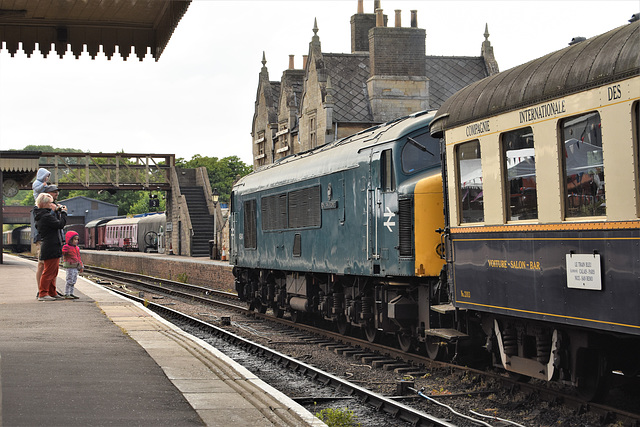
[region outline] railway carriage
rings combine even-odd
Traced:
[[[445,178],[446,183],[448,284],[453,305],[459,311],[478,313],[496,364],[508,371],[546,380],[559,379],[575,383],[587,394],[597,394],[606,371],[618,369],[628,373],[638,373],[640,346],[640,204],[639,194],[640,86],[640,22],[635,22],[483,80],[461,90],[443,104],[431,125],[432,135],[444,138],[446,149]]]
[[[116,217],[105,217],[90,221],[85,226],[85,248],[90,249],[106,249],[107,245],[106,246],[105,236],[106,224],[113,219],[122,218],[118,216]]]
[[[138,235],[138,224],[141,218],[142,217],[133,217],[129,218],[120,218],[114,219],[106,223],[105,228],[105,236],[104,241],[107,249],[112,250],[127,250],[138,251],[139,246]]]
[[[18,253],[22,252],[29,251],[31,247],[31,228],[28,226],[19,226],[12,230],[4,231],[3,234],[3,246],[8,249],[14,252]]]

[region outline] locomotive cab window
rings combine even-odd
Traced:
[[[562,158],[565,180],[565,218],[577,217],[604,216],[606,212],[605,195],[605,179],[603,163],[601,124],[599,112],[592,112],[564,120],[560,123],[563,139],[563,153]]]
[[[505,189],[507,212],[507,219],[513,221],[517,220],[538,219],[534,141],[532,128],[528,127],[501,134],[502,147],[503,173],[505,184]]]
[[[381,161],[380,159],[381,167],[381,188],[386,192],[390,192],[395,191],[395,178],[394,174],[392,154],[392,150],[384,150],[381,154]]]
[[[404,174],[412,174],[419,171],[435,167],[440,167],[440,148],[439,140],[432,137],[427,133],[414,135],[407,138],[407,141],[402,150],[401,157],[402,167]]]
[[[481,153],[479,141],[478,140],[461,144],[456,147],[456,156],[458,176],[457,177],[458,195],[460,218],[460,223],[484,222],[483,185],[483,180],[481,160]]]

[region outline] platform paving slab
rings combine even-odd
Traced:
[[[130,425],[144,426],[233,425],[271,426],[276,425],[324,426],[322,422],[297,403],[260,380],[254,375],[205,342],[187,334],[137,303],[125,299],[83,278],[79,278],[76,289],[79,300],[40,302],[35,297],[35,263],[5,255],[0,274],[0,426],[51,426]],[[58,289],[64,288],[64,269],[58,277]]]

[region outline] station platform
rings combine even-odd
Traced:
[[[191,425],[228,426],[322,426],[326,425],[300,405],[267,384],[207,343],[186,333],[148,310],[142,305],[111,292],[79,276],[75,290],[78,300],[42,301],[36,299],[35,262],[4,254],[4,264],[0,265],[0,426],[187,426]],[[58,290],[64,290],[64,272],[61,268],[58,278]]]

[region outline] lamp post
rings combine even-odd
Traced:
[[[212,254],[212,259],[217,259],[217,228],[216,224],[217,220],[217,205],[219,198],[219,193],[217,189],[218,188],[214,188],[212,192],[212,199],[214,206],[214,219],[213,223],[214,227],[214,250]]]

